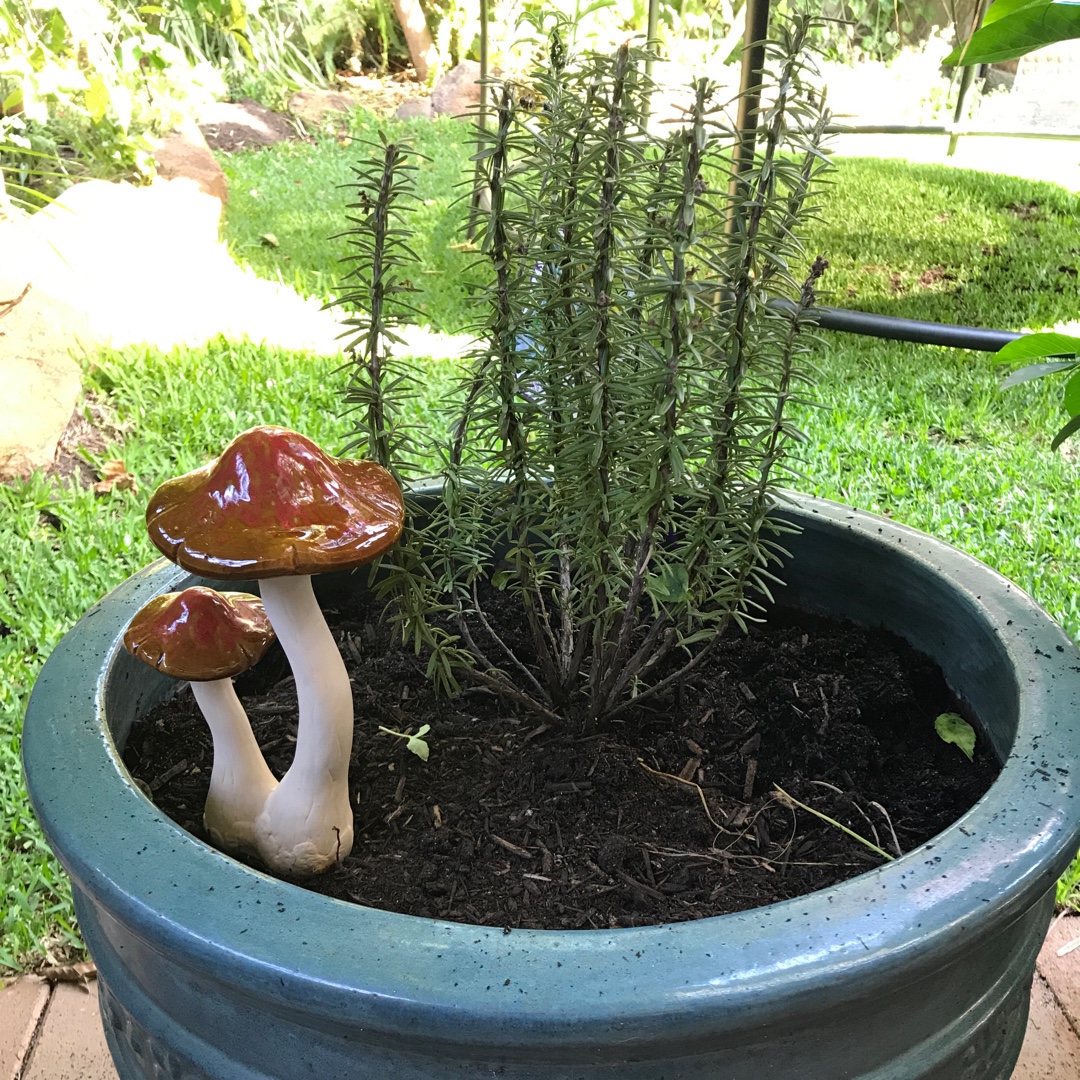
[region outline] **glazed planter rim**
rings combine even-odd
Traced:
[[[141,794],[122,764],[105,719],[106,683],[129,658],[122,652],[121,635],[134,610],[155,595],[195,580],[162,558],[131,578],[93,608],[57,648],[35,685],[23,739],[28,789],[47,837],[73,879],[114,917],[154,949],[247,995],[257,986],[269,1008],[300,1009],[321,1026],[358,1017],[388,1039],[423,1040],[433,1017],[464,1044],[481,1033],[487,1045],[567,1046],[632,1019],[635,1039],[662,1030],[666,1039],[726,1026],[746,1008],[757,1015],[826,1012],[881,986],[882,971],[891,968],[905,981],[933,973],[944,938],[965,929],[978,941],[1009,924],[1039,901],[1075,853],[1080,820],[1079,778],[1060,764],[1075,747],[1080,683],[1074,644],[1023,591],[974,559],[915,530],[829,501],[798,496],[792,516],[806,527],[845,532],[859,543],[886,544],[897,557],[940,571],[956,602],[983,613],[1015,665],[1019,710],[1016,736],[1000,776],[983,799],[948,829],[901,858],[830,888],[769,906],[698,921],[599,931],[511,930],[420,918],[335,901],[243,866],[183,831]],[[1003,834],[993,827],[999,816],[1025,815],[1028,828]],[[465,988],[483,998],[483,1013],[460,1007]],[[711,1008],[721,983],[727,1012],[718,1019]],[[552,980],[573,992],[553,993]]]

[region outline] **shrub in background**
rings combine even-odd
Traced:
[[[29,206],[58,193],[77,176],[138,178],[148,170],[149,145],[143,135],[167,131],[201,104],[225,92],[220,76],[207,64],[191,64],[175,46],[147,29],[133,12],[91,0],[58,7],[32,0],[0,0],[0,164],[18,199]]]
[[[220,70],[234,96],[254,96],[273,106],[281,106],[291,91],[299,87],[332,83],[336,73],[355,60],[359,64],[385,67],[388,61],[408,62],[408,54],[390,0],[168,0],[155,14],[145,16],[147,25],[182,51],[191,63],[207,63]]]

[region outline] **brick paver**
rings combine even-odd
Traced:
[[[1080,1036],[1080,916],[1071,916],[1055,920],[1039,957],[1038,968],[1076,1032]],[[1080,1068],[1075,1075],[1080,1078]]]
[[[34,978],[24,978],[0,993],[0,1080],[18,1080],[22,1064],[30,1049],[50,996],[49,986],[45,981]]]
[[[92,982],[88,987],[62,983],[54,989],[42,1027],[26,1062],[20,1080],[117,1080],[101,1025],[96,988]]]
[[[1046,981],[1037,973],[1033,983],[1030,1012],[1024,1044],[1012,1080],[1076,1080],[1080,1075],[1080,1041]]]

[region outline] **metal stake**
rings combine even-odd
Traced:
[[[734,232],[738,216],[746,196],[746,186],[742,176],[753,168],[765,57],[765,41],[767,37],[771,0],[746,0],[746,20],[740,82],[740,93],[736,127],[737,134],[734,152],[730,190],[730,211],[727,224],[728,233]]]
[[[488,0],[479,0],[480,12],[480,85],[479,108],[477,123],[481,132],[487,129],[487,100],[489,57],[488,50]],[[476,165],[467,229],[467,239],[471,241],[475,235],[481,203],[483,184],[482,180],[483,172],[482,162],[479,158]],[[483,148],[482,139],[478,138],[478,150]]]
[[[953,120],[955,126],[960,124],[963,116],[966,97],[971,87],[976,69],[974,65],[962,66],[958,97]],[[980,0],[973,12],[971,28],[969,34],[969,39],[981,26],[991,0]],[[957,147],[959,136],[955,131],[950,137],[947,156],[953,156]]]

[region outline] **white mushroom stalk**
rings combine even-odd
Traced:
[[[278,785],[263,757],[244,710],[237,696],[231,678],[206,682],[192,682],[191,687],[197,703],[211,731],[213,742],[213,762],[210,785],[203,816],[204,826],[212,841],[223,850],[259,855],[255,839],[255,823],[268,798]]]
[[[193,573],[227,580],[258,579],[267,616],[279,637],[294,674],[298,694],[299,718],[295,759],[278,787],[269,796],[254,826],[258,854],[272,871],[296,877],[322,872],[344,859],[352,848],[353,830],[348,780],[353,720],[352,693],[346,670],[312,591],[311,574],[354,568],[379,557],[398,541],[404,522],[404,498],[392,475],[375,462],[333,458],[303,435],[278,427],[253,428],[234,439],[217,460],[191,473],[162,484],[152,496],[146,513],[149,538],[166,556]]]
[[[196,700],[213,738],[213,765],[203,821],[211,840],[224,851],[256,855],[255,823],[277,782],[266,764],[231,679],[258,662],[275,637],[260,598],[244,593],[219,593],[203,587],[193,587],[178,593],[167,593],[154,598],[139,611],[124,634],[124,645],[134,656],[170,677],[189,680]]]
[[[353,815],[349,795],[348,774],[353,732],[353,698],[346,668],[314,594],[310,576],[269,578],[259,582],[263,604],[293,671],[298,699],[299,721],[294,759],[279,785],[270,793],[255,824],[255,840],[260,858],[271,870],[290,876],[305,876],[323,872],[346,857],[353,845]]]

